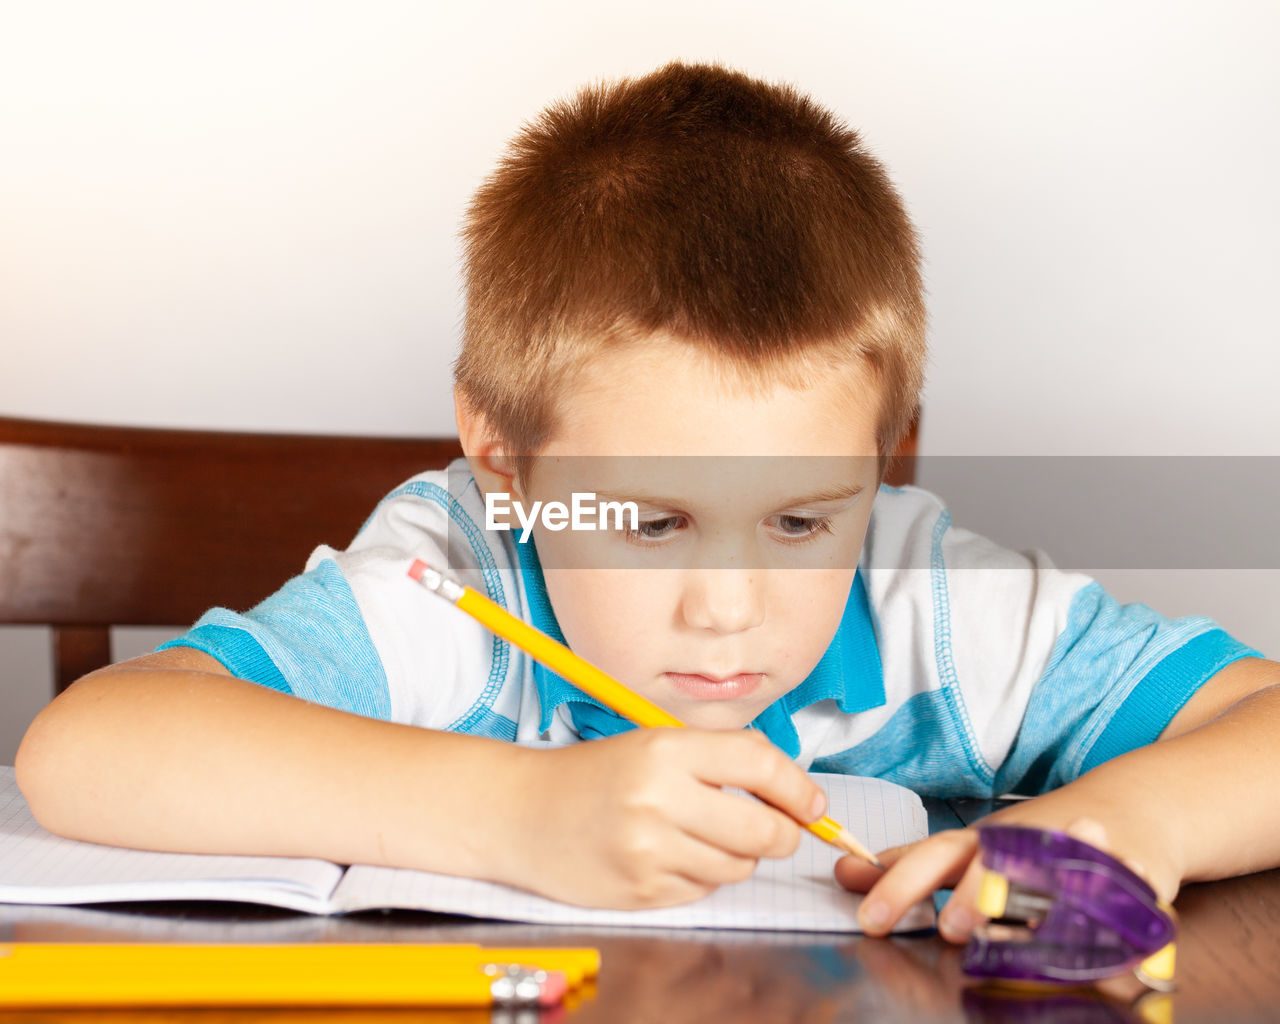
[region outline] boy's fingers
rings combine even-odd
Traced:
[[[884,870],[852,855],[846,855],[836,862],[834,870],[835,877],[841,886],[853,892],[865,893],[884,876],[885,871],[904,856],[906,852],[919,843],[913,843],[876,852],[876,856],[884,866]]]
[[[984,868],[979,857],[975,856],[968,865],[959,883],[955,885],[951,896],[939,916],[938,928],[944,939],[957,944],[967,942],[974,929],[986,919],[977,909],[977,899],[982,880]]]
[[[825,813],[825,794],[801,768],[761,733],[749,730],[737,732],[698,731],[699,742],[689,748],[691,760],[689,767],[698,778],[713,786],[732,786],[744,789],[801,823],[812,823]]]
[[[610,904],[619,909],[643,909],[678,905],[703,897],[720,886],[744,880],[753,873],[756,863],[755,859],[738,857],[704,843],[675,828],[666,828],[659,834],[651,833],[631,844],[625,842],[616,849],[617,867],[616,894],[609,897]]]
[[[1090,818],[1078,818],[1071,822],[1065,830],[1068,835],[1087,843],[1105,852],[1109,852],[1109,838],[1106,828],[1099,822]]]
[[[1150,874],[1144,865],[1125,856],[1118,854],[1111,850],[1110,838],[1106,827],[1096,820],[1089,818],[1079,818],[1070,823],[1065,830],[1072,837],[1088,843],[1098,849],[1114,856],[1140,878],[1151,884]]]
[[[868,935],[885,935],[909,908],[936,889],[954,883],[973,859],[977,846],[977,832],[964,829],[941,832],[913,846],[885,872],[880,880],[867,892],[859,911],[859,923]]]
[[[697,783],[685,797],[674,802],[669,812],[671,821],[694,838],[737,856],[756,858],[763,857],[786,857],[794,853],[801,840],[801,826],[786,814],[756,799]]]
[[[757,862],[756,858],[739,856],[687,834],[680,833],[672,840],[665,859],[674,878],[678,876],[703,890],[696,895],[703,895],[708,891],[722,885],[743,881],[753,875]]]

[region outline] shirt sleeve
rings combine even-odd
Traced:
[[[346,551],[321,545],[311,555],[304,571],[256,607],[242,614],[222,607],[210,610],[185,634],[161,647],[193,646],[215,658],[233,675],[315,703],[369,717],[422,727],[514,738],[520,688],[504,686],[513,673],[508,646],[464,613],[411,580],[406,572],[415,557],[442,568],[519,615],[515,575],[505,549],[492,547],[476,524],[483,502],[469,473],[460,468],[423,474],[402,484],[379,503]]]
[[[294,578],[252,610],[241,614],[222,607],[207,611],[189,632],[159,647],[194,647],[217,659],[232,675],[314,702],[365,716],[387,720],[392,717],[386,674],[348,580],[334,559],[323,558],[312,570]]]
[[[1121,605],[1088,575],[1058,569],[1042,551],[1013,551],[953,524],[946,506],[928,491],[882,488],[862,556],[885,686],[885,706],[834,718],[818,748],[812,769],[883,777],[925,794],[943,797],[992,797],[1007,793],[1038,794],[1062,786],[1105,760],[1154,741],[1198,687],[1232,661],[1259,653],[1229,636],[1212,620],[1200,617],[1168,618],[1141,604]]]
[[[1229,662],[1259,653],[1229,636],[1212,620],[1202,617],[1168,618],[1142,604],[1120,604],[1090,577],[1058,570],[1042,552],[1013,552],[949,523],[939,535],[934,590],[935,620],[944,626],[937,639],[940,681],[957,695],[956,710],[980,758],[978,767],[989,779],[992,793],[1038,794],[1060,787],[1108,759],[1154,741],[1195,691]]]
[[[1057,788],[1113,757],[1154,742],[1190,697],[1217,672],[1239,658],[1262,655],[1228,635],[1212,620],[1200,617],[1168,619],[1141,603],[1121,605],[1095,581],[1077,591],[1068,608],[1066,625],[1056,642],[1047,667],[1031,690],[1020,728],[996,778],[996,791],[1034,794]]]

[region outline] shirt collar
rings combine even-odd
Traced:
[[[802,683],[763,710],[750,725],[766,734],[777,746],[793,758],[800,754],[800,741],[791,714],[822,700],[834,700],[842,713],[855,713],[885,704],[883,673],[862,571],[857,570],[838,630],[820,661]],[[635,726],[538,662],[534,662],[533,669],[541,710],[539,732],[549,729],[556,708],[565,703],[577,732],[588,740],[625,732]],[[531,624],[561,643],[566,643],[550,603],[533,539],[516,544]]]

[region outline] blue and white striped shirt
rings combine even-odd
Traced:
[[[880,488],[843,618],[824,657],[803,683],[762,712],[753,724],[808,769],[881,777],[926,794],[957,797],[1041,792],[1060,786],[1107,759],[1154,740],[1195,690],[1226,664],[1256,653],[1204,618],[1167,619],[1141,604],[1120,605],[1089,577],[1057,570],[1043,554],[1011,552],[952,524],[944,505],[926,490]],[[519,617],[563,640],[549,601],[533,543],[518,545],[509,531],[485,531],[483,499],[462,460],[445,471],[420,474],[384,498],[346,551],[317,547],[302,573],[248,613],[212,608],[189,632],[169,643],[205,650],[235,675],[331,707],[395,722],[534,744],[560,744],[624,731],[633,726],[406,577],[412,558],[443,566]]]

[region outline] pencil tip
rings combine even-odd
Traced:
[[[841,827],[839,834],[832,842],[845,852],[854,856],[882,870],[886,870],[885,866],[870,850],[855,839],[847,828]]]

